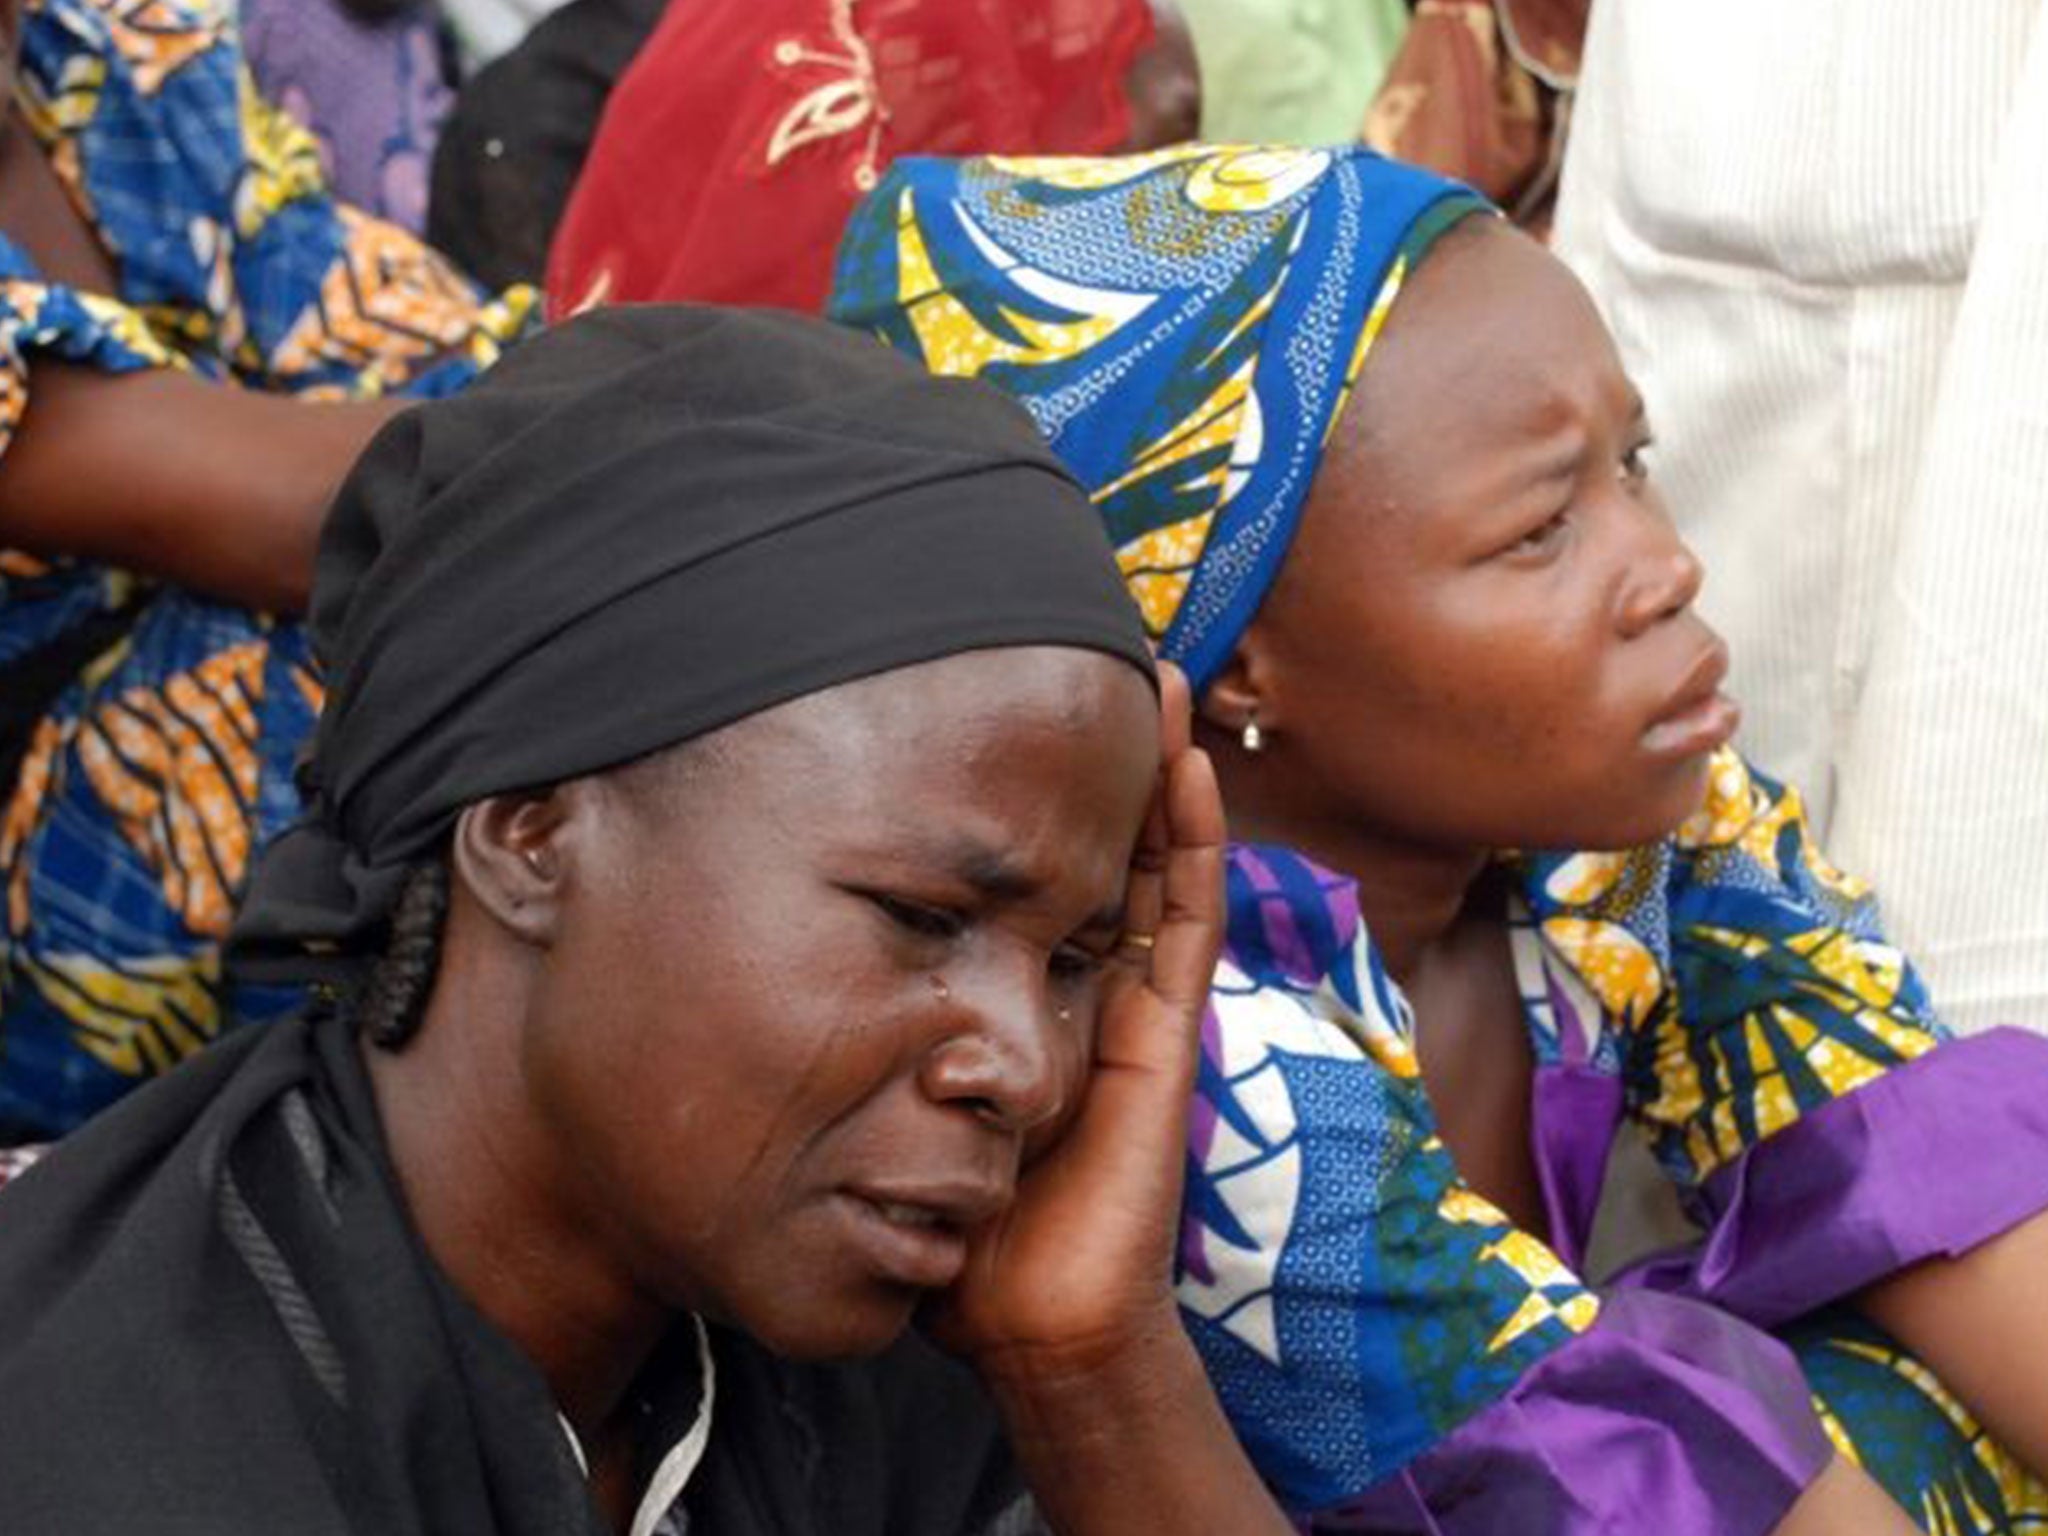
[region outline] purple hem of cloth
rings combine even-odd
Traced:
[[[1394,1536],[1600,1536],[1653,1528],[1661,1536],[1765,1536],[1834,1455],[1795,1357],[1781,1343],[1728,1314],[1681,1299],[1636,1290],[1609,1298],[1596,1325],[1529,1369],[1511,1391],[1401,1470],[1340,1507],[1315,1514],[1305,1528],[1317,1532],[1374,1532]]]
[[[2048,1207],[2048,1038],[2009,1026],[1952,1041],[1805,1115],[1714,1175],[1697,1194],[1712,1224],[1709,1237],[1698,1247],[1645,1260],[1614,1283],[1706,1300],[1767,1328],[1802,1315],[1924,1259],[1966,1252]]]

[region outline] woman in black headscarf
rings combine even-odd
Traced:
[[[1152,666],[1094,518],[1014,409],[978,385],[932,380],[867,342],[790,318],[642,308],[580,320],[530,346],[470,395],[398,418],[356,467],[325,532],[312,619],[332,688],[308,770],[314,813],[261,868],[241,937],[253,964],[327,981],[323,1012],[234,1038],[91,1125],[0,1198],[0,1530],[234,1533],[871,1533],[1285,1529],[1232,1444],[1174,1314],[1166,1284],[1196,1022],[1219,929],[1221,820],[1207,764],[1187,746],[1185,688]],[[981,1380],[905,1334],[914,1312]]]

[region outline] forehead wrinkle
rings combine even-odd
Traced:
[[[999,902],[1013,904],[1030,900],[1043,890],[1043,882],[1019,866],[1008,853],[969,835],[955,835],[945,840],[936,860],[981,895]]]
[[[1020,734],[1079,735],[1094,727],[1101,706],[1090,688],[1078,684],[1078,671],[1103,666],[1125,671],[1126,664],[1075,645],[1049,643],[974,649],[856,679],[782,705],[742,724],[772,726],[816,757],[840,761],[849,753],[919,739],[926,757],[940,753],[967,767],[977,758],[1017,752]]]
[[[1590,439],[1585,411],[1565,392],[1529,369],[1540,383],[1527,402],[1504,410],[1502,396],[1491,388],[1472,397],[1472,408],[1458,413],[1444,432],[1427,436],[1374,433],[1356,448],[1375,462],[1352,461],[1385,489],[1382,512],[1434,521],[1436,515],[1466,510],[1474,503],[1489,504],[1505,492],[1573,477],[1584,460]]]
[[[1409,294],[1394,310],[1378,348],[1380,367],[1369,361],[1324,458],[1392,491],[1396,502],[1406,501],[1418,470],[1435,490],[1452,474],[1459,479],[1501,448],[1567,432],[1580,411],[1540,364],[1490,344],[1488,329],[1473,323],[1453,294]],[[1459,401],[1454,411],[1437,410],[1438,402]]]
[[[1422,266],[1388,320],[1382,350],[1416,353],[1426,391],[1463,401],[1462,417],[1481,407],[1527,400],[1530,413],[1576,409],[1588,418],[1608,404],[1635,404],[1634,392],[1606,327],[1586,290],[1555,256],[1500,221],[1470,220],[1447,235]],[[1369,362],[1359,388],[1370,390],[1375,371]],[[1520,429],[1523,423],[1502,421],[1498,427]],[[1586,393],[1576,403],[1569,397],[1575,388]],[[1595,358],[1598,364],[1589,371],[1582,364]]]
[[[1580,389],[1526,360],[1502,374],[1501,395],[1525,399],[1518,409],[1499,412],[1499,421],[1474,420],[1486,437],[1485,447],[1501,464],[1501,479],[1519,484],[1539,484],[1576,477],[1596,441],[1607,434],[1612,411],[1618,406],[1623,423],[1640,423],[1644,418],[1644,404],[1625,374],[1617,367],[1586,380]]]

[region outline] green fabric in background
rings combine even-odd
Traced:
[[[1356,141],[1368,107],[1407,29],[1410,15],[1404,0],[1178,0],[1192,34],[1202,73],[1202,134],[1208,141],[1322,143]]]

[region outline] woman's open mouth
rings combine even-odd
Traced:
[[[944,1289],[957,1279],[966,1260],[968,1230],[1007,1203],[1008,1195],[979,1190],[937,1190],[927,1193],[893,1190],[885,1191],[847,1190],[839,1198],[851,1242],[869,1268],[892,1282],[931,1290]]]

